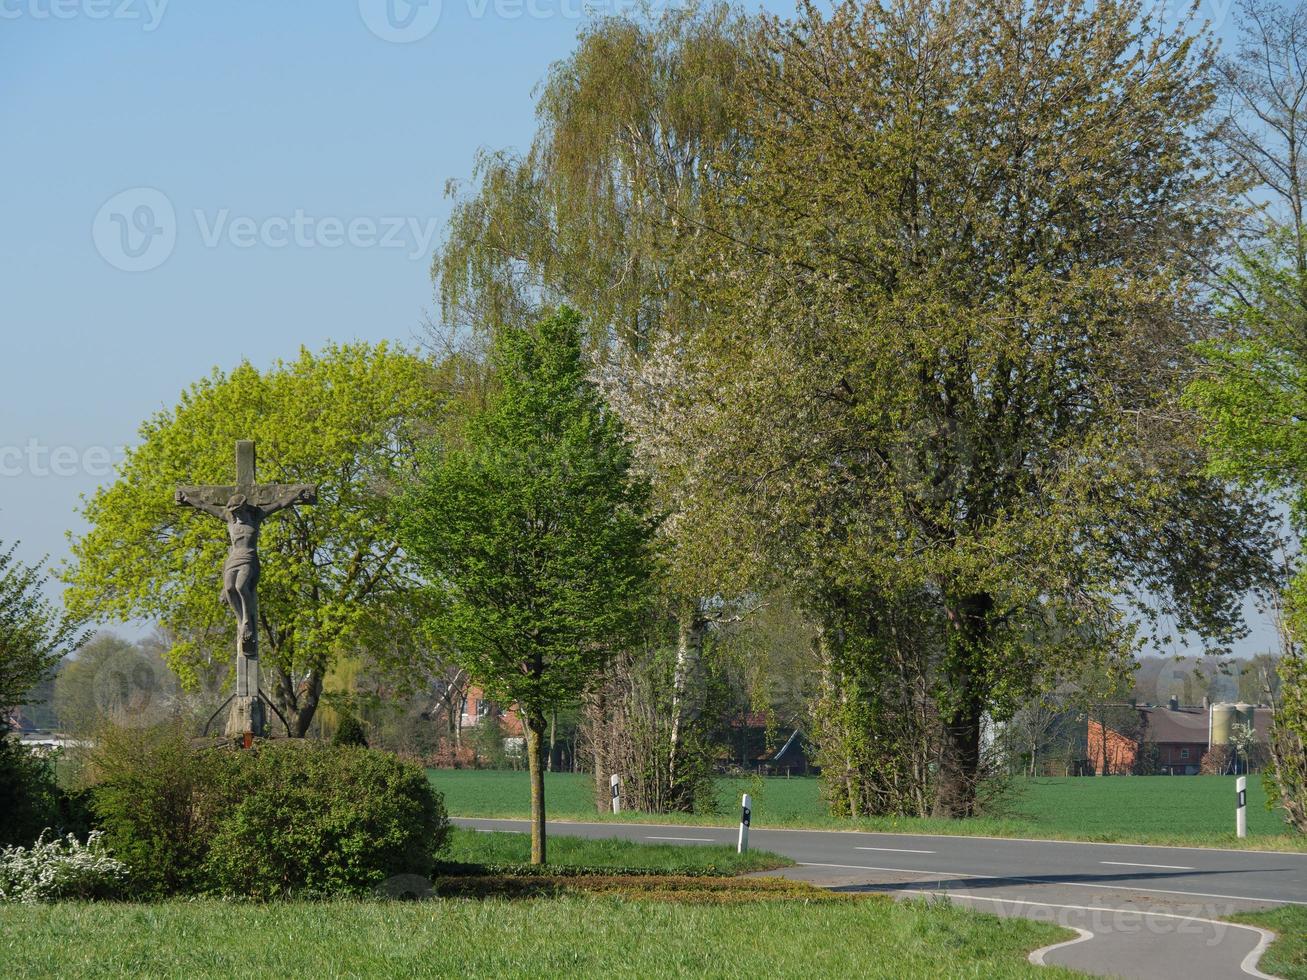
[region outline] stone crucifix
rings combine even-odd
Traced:
[[[226,728],[227,736],[264,735],[266,720],[259,692],[257,583],[259,578],[258,538],[262,521],[276,512],[298,504],[314,504],[317,500],[317,486],[304,484],[256,484],[255,443],[250,440],[237,440],[236,445],[236,484],[224,486],[178,486],[174,501],[226,522],[230,545],[223,571],[223,598],[237,619],[236,684]]]

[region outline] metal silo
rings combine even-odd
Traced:
[[[1210,730],[1209,741],[1210,745],[1229,745],[1231,726],[1236,718],[1236,705],[1223,701],[1212,706],[1210,710]]]

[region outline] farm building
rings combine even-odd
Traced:
[[[1194,775],[1203,771],[1203,762],[1214,747],[1222,751],[1221,769],[1225,769],[1224,756],[1231,756],[1230,766],[1246,767],[1247,759],[1236,762],[1230,752],[1239,740],[1236,726],[1251,724],[1255,745],[1264,746],[1268,739],[1272,709],[1243,703],[1205,706],[1181,706],[1173,699],[1168,706],[1141,705],[1120,706],[1115,718],[1106,720],[1089,717],[1087,736],[1088,756],[1094,773],[1114,775],[1150,773],[1169,775]]]

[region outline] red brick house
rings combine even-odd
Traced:
[[[1116,730],[1110,721],[1106,725],[1091,717],[1088,722],[1087,743],[1088,757],[1095,773],[1114,775],[1132,774],[1139,771],[1141,751],[1156,752],[1155,758],[1146,761],[1148,771],[1168,775],[1197,775],[1212,742],[1212,712],[1208,706],[1180,706],[1174,702],[1168,706],[1135,706],[1128,709],[1133,715],[1127,732]],[[1271,721],[1271,708],[1253,708],[1254,729],[1258,742],[1266,743]]]

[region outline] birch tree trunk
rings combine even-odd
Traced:
[[[684,789],[677,784],[681,778],[687,738],[701,714],[703,706],[703,644],[707,626],[700,599],[696,598],[684,603],[678,616],[678,641],[673,681],[668,783],[674,801],[682,795]]]

